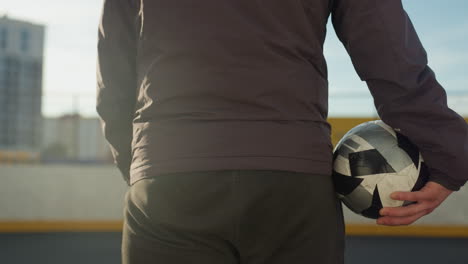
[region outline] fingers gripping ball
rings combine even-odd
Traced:
[[[384,207],[394,207],[405,206],[413,202],[390,199],[390,193],[397,191],[416,191],[421,189],[428,180],[429,172],[417,147],[410,142],[407,138],[379,120],[364,123],[355,127],[345,134],[334,149],[333,162],[333,179],[336,192],[345,205],[351,210],[366,217],[375,219],[379,217],[379,210]]]

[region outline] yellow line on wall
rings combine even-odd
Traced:
[[[378,117],[360,118],[355,118],[347,117],[343,118],[337,117],[332,117],[327,120],[330,124],[332,127],[332,132],[331,137],[333,145],[335,146],[342,137],[352,128],[358,125],[368,121],[380,119]],[[468,122],[468,117],[464,117],[465,121]]]
[[[346,227],[346,234],[350,236],[381,236],[386,237],[390,236],[395,237],[434,237],[457,238],[468,238],[468,225],[464,226],[434,225],[415,225],[395,227],[364,224],[348,224]],[[6,221],[0,223],[0,233],[40,233],[63,232],[121,232],[123,223],[120,221]]]
[[[116,232],[121,231],[123,225],[122,221],[6,221],[4,222],[0,222],[0,233],[30,233],[43,232]]]
[[[415,225],[394,227],[390,226],[366,225],[351,224],[346,226],[346,234],[350,236],[381,236],[388,237],[386,236],[399,237],[437,237],[460,238],[468,238],[468,226],[456,225]]]

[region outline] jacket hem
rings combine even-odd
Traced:
[[[332,166],[331,161],[327,160],[304,159],[300,159],[288,157],[253,157],[221,157],[199,158],[165,160],[160,162],[156,161],[150,164],[131,169],[130,186],[142,179],[151,178],[166,174],[187,172],[202,171],[227,170],[279,170],[322,175],[331,175],[332,171]]]

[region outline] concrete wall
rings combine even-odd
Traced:
[[[127,187],[116,168],[111,165],[76,166],[64,165],[26,165],[22,166],[0,166],[0,221],[5,220],[120,220],[122,216],[122,202]],[[468,188],[464,188],[450,196],[436,211],[415,223],[416,224],[443,225],[463,225],[468,226]],[[346,223],[373,223],[375,221],[356,215],[345,208]]]
[[[64,165],[32,166],[0,166],[0,220],[106,220],[121,219],[122,209],[122,200],[127,187],[118,173],[117,169],[112,166],[72,166]]]

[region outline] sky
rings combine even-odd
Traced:
[[[43,90],[43,115],[52,117],[77,111],[86,116],[95,116],[96,62],[97,29],[103,0],[64,1],[60,0],[16,0],[3,2],[0,7],[0,15],[5,14],[14,19],[26,20],[46,26],[45,56]],[[412,21],[423,45],[428,54],[429,65],[434,71],[439,82],[447,90],[449,106],[461,115],[468,116],[468,49],[468,17],[468,1],[464,0],[441,1],[437,0],[402,0],[404,7]],[[372,98],[365,83],[359,79],[345,50],[337,38],[329,21],[327,38],[325,42],[324,53],[328,64],[329,76],[329,116],[376,116]]]

